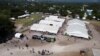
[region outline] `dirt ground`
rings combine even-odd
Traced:
[[[95,26],[95,28],[100,34],[100,21],[93,20],[89,20],[90,23]]]
[[[93,56],[91,49],[92,48],[96,48],[100,49],[100,33],[94,29],[96,28],[91,24],[88,25],[90,30],[92,31],[93,38],[90,40],[83,39],[72,37],[62,35],[61,32],[62,32],[66,29],[63,28],[67,25],[66,24],[64,25],[63,26],[60,31],[56,38],[57,40],[56,42],[50,43],[44,41],[44,42],[39,41],[41,40],[35,40],[31,39],[31,37],[33,33],[29,33],[29,31],[24,32],[24,34],[25,34],[27,35],[29,39],[28,40],[25,38],[22,40],[16,39],[14,38],[6,43],[0,44],[0,56],[81,56],[80,54],[80,50],[86,50],[85,56]],[[51,53],[53,54],[47,55],[41,55],[37,52],[39,51],[43,51],[41,50],[47,50]],[[24,46],[27,44],[28,44],[28,47]],[[34,53],[33,51],[34,48]]]

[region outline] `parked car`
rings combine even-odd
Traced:
[[[48,42],[55,42],[56,40],[55,36],[56,38],[56,36],[47,35],[43,35],[44,40]]]
[[[42,34],[34,34],[32,37],[32,39],[36,39],[40,40],[42,36]]]
[[[55,34],[54,36],[50,35],[37,34],[34,34],[32,37],[32,39],[45,40],[43,41],[51,42],[55,42],[56,40],[55,36],[56,38]]]

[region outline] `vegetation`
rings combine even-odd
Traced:
[[[27,26],[31,25],[36,22],[40,20],[42,17],[42,15],[38,14],[34,14],[32,15],[28,18],[18,19],[16,19],[15,23],[18,24],[22,24],[23,26]]]
[[[5,10],[2,10],[0,14],[0,43],[5,42],[7,42],[5,41],[11,39],[11,34],[15,31],[13,30],[14,26],[14,23],[9,20],[9,12]]]

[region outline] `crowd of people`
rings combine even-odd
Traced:
[[[30,50],[30,45],[26,42],[24,42],[24,46],[19,45],[20,41],[24,41],[24,39],[16,39],[18,40],[13,40],[12,42],[12,40],[3,45],[5,48],[8,44],[12,44],[14,45],[12,46],[17,48],[17,46],[19,50],[25,50],[25,49],[29,50],[29,52],[34,54],[41,55],[41,56],[46,55],[47,56],[48,55],[52,55],[54,53],[50,51],[45,49],[41,50],[37,50],[39,51],[35,50],[35,48],[31,48]],[[12,48],[7,48],[8,53],[11,49]],[[13,55],[15,53],[11,52],[10,51],[10,55]],[[29,41],[28,37],[25,37],[27,42],[28,39]]]

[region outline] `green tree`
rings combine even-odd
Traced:
[[[14,29],[14,23],[11,22],[8,18],[9,18],[8,15],[0,14],[0,43],[5,42],[10,39],[12,38],[10,37],[13,32],[14,32],[13,27]]]

